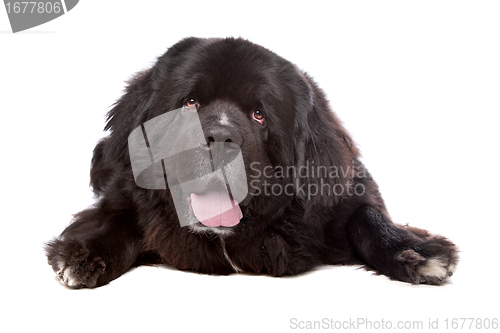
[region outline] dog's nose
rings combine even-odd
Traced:
[[[225,146],[229,148],[239,148],[242,143],[242,138],[237,132],[234,128],[228,126],[222,125],[215,125],[204,129],[204,132],[206,143],[209,144],[217,142],[222,143],[226,143]]]

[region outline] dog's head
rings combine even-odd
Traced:
[[[182,198],[184,205],[181,213],[176,206],[181,223],[184,218],[193,230],[225,233],[238,224],[241,217],[260,216],[279,216],[293,202],[308,209],[317,204],[332,205],[342,196],[335,192],[317,193],[320,187],[349,183],[349,175],[337,172],[335,177],[314,172],[315,168],[348,168],[357,154],[354,144],[328,107],[325,97],[310,78],[289,62],[266,49],[242,39],[206,39],[190,38],[177,43],[161,56],[153,67],[135,77],[127,88],[127,92],[110,112],[106,128],[112,131],[108,155],[125,165],[134,164],[133,146],[141,144],[145,149],[140,156],[152,164],[156,162],[156,174],[169,190],[172,197]],[[172,149],[155,159],[151,148],[162,144],[183,149]],[[216,210],[222,205],[230,214],[211,219],[210,207]],[[175,123],[175,112],[181,117],[192,114],[197,116]],[[96,175],[93,186],[99,191],[99,180]],[[164,133],[155,138],[147,138],[153,132]],[[161,118],[165,126],[153,125]]]

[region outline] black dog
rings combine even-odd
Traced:
[[[458,260],[456,246],[447,239],[416,228],[398,226],[390,220],[376,184],[358,159],[358,151],[353,141],[331,110],[323,93],[311,79],[292,64],[266,49],[242,39],[208,39],[188,38],[171,47],[152,68],[135,76],[122,97],[109,113],[106,128],[111,134],[98,143],[94,151],[91,170],[91,186],[100,199],[94,206],[77,214],[73,222],[60,236],[46,245],[48,261],[63,282],[72,288],[101,286],[120,276],[133,266],[143,263],[160,263],[191,271],[212,274],[227,274],[238,272],[282,276],[299,274],[320,265],[343,264],[362,264],[393,279],[414,283],[440,284],[453,273]],[[199,142],[188,163],[178,164],[179,155],[157,165],[169,179],[164,188],[139,186],[140,181],[133,167],[135,153],[129,140],[136,129],[146,137],[147,121],[183,108],[195,108],[203,131],[202,139],[190,134],[177,135],[174,141]],[[241,161],[237,172],[227,163],[220,179],[217,200],[204,189],[213,179],[208,179],[200,191],[181,186],[184,176],[190,179],[204,178],[199,166],[213,165],[216,142],[222,150],[240,149]],[[228,217],[205,220],[203,210],[222,204],[223,200],[232,204],[235,213]],[[244,198],[236,198],[227,186],[243,173],[246,177]],[[181,188],[176,194],[186,205],[182,212],[175,207],[173,186]],[[153,145],[145,139],[144,149],[151,151]],[[218,198],[226,189],[230,199]],[[211,159],[196,158],[198,152]],[[189,222],[181,224],[181,217]]]

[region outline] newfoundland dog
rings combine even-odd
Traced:
[[[415,284],[441,284],[454,272],[458,259],[456,246],[445,238],[416,228],[394,224],[388,215],[376,183],[360,161],[357,146],[330,108],[323,92],[310,77],[293,64],[264,48],[242,39],[211,39],[187,38],[173,46],[159,58],[153,67],[134,76],[123,95],[109,113],[105,129],[111,133],[98,143],[93,154],[89,181],[99,199],[94,206],[80,212],[60,236],[45,244],[48,261],[62,282],[72,288],[92,288],[105,285],[139,264],[165,264],[184,270],[210,274],[229,274],[237,272],[283,276],[300,274],[320,265],[360,264],[390,278]]]

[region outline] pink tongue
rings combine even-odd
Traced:
[[[191,193],[191,205],[195,215],[202,224],[208,227],[219,227],[217,226],[231,227],[237,225],[243,216],[240,208],[237,202],[231,199],[226,191],[211,191],[204,194],[199,194]]]

